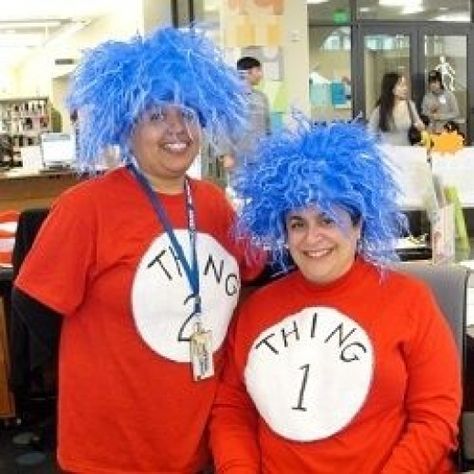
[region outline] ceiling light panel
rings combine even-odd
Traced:
[[[61,20],[50,20],[36,21],[25,20],[23,21],[0,21],[0,30],[15,29],[21,29],[42,28],[46,28],[57,27],[61,25]]]

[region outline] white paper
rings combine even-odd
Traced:
[[[20,152],[22,163],[22,169],[30,171],[37,171],[43,167],[42,159],[40,146],[36,145],[26,146],[20,148]]]
[[[462,207],[474,207],[474,147],[466,147],[453,154],[434,152],[432,155],[432,168],[433,172],[441,177],[444,186],[455,186],[457,190]]]
[[[381,148],[384,154],[386,161],[393,172],[393,176],[401,191],[399,204],[404,210],[429,209],[436,206],[436,199],[431,170],[427,160],[427,155],[425,147],[397,146],[383,144]]]

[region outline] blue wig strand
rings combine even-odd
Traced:
[[[195,110],[210,142],[227,139],[232,144],[245,131],[247,102],[244,86],[235,69],[226,64],[220,50],[202,34],[193,29],[181,30],[168,27],[157,30],[148,37],[137,36],[128,41],[108,41],[86,52],[82,61],[74,72],[67,100],[69,111],[79,111],[79,165],[82,170],[94,170],[107,146],[116,145],[120,146],[122,158],[127,159],[130,153],[129,146],[130,137],[137,120],[144,111],[154,104],[166,102],[186,106]]]
[[[285,267],[285,248],[286,236],[285,219],[289,211],[313,206],[337,220],[335,209],[341,208],[347,211],[354,220],[362,224],[358,253],[366,260],[380,267],[396,259],[395,247],[396,239],[406,227],[406,220],[397,203],[399,190],[374,139],[361,124],[338,122],[315,125],[300,114],[296,119],[295,130],[285,129],[260,142],[252,160],[237,170],[234,177],[234,188],[242,203],[237,229],[238,234],[250,234],[255,244],[270,249],[275,260]]]

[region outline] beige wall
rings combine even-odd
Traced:
[[[4,68],[1,72],[0,79],[0,99],[16,96],[17,90],[17,72],[15,68],[9,69]]]
[[[310,113],[309,94],[309,84],[308,80],[309,68],[309,59],[307,6],[305,0],[285,0],[284,19],[284,39],[283,48],[285,83],[287,84],[288,92],[289,104],[293,105],[308,114]]]
[[[142,31],[147,32],[151,31],[159,25],[171,25],[172,23],[171,13],[169,1],[146,0],[142,0],[142,9],[141,13],[142,25]]]
[[[12,91],[11,96],[21,97],[44,96],[50,96],[50,80],[51,60],[48,54],[40,52],[37,53],[33,53],[25,59],[23,63],[16,69],[16,86],[14,91]]]

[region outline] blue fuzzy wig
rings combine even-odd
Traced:
[[[260,142],[251,160],[244,166],[236,170],[233,183],[236,194],[241,198],[242,206],[237,227],[238,234],[249,234],[257,245],[270,249],[279,265],[285,267],[285,249],[286,235],[285,218],[290,211],[314,206],[334,219],[338,225],[342,225],[335,211],[339,207],[349,213],[353,222],[361,222],[361,236],[358,249],[359,255],[380,267],[397,258],[394,250],[396,239],[406,227],[406,219],[397,205],[398,189],[374,139],[361,124],[337,122],[322,125],[312,124],[305,117],[299,116],[294,130],[285,129]]]
[[[183,105],[194,109],[210,142],[227,139],[232,143],[242,132],[246,123],[246,97],[243,84],[236,71],[225,63],[220,50],[202,34],[193,29],[181,30],[168,27],[157,30],[148,37],[137,36],[128,41],[108,41],[86,52],[82,61],[75,71],[66,103],[71,113],[79,112],[79,167],[84,170],[94,170],[106,148],[112,145],[118,145],[125,160],[130,156],[129,141],[137,120],[148,107],[165,102]]]

